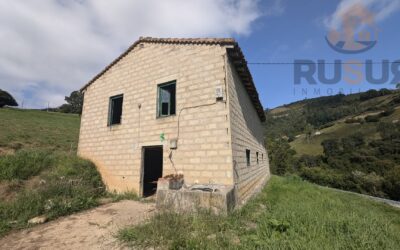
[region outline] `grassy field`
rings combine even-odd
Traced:
[[[151,247],[173,249],[398,249],[400,242],[400,210],[352,194],[342,193],[322,188],[304,181],[297,177],[278,177],[274,176],[262,193],[240,210],[226,217],[213,216],[208,214],[190,215],[178,215],[171,213],[160,214],[152,219],[146,224],[137,227],[127,228],[120,231],[118,237],[123,242],[141,248]]]
[[[356,132],[360,133],[364,135],[366,139],[375,139],[379,136],[376,130],[376,123],[367,123],[361,124],[357,123],[349,124],[341,122],[330,127],[320,130],[321,135],[315,135],[311,137],[309,141],[306,139],[305,135],[302,135],[290,143],[291,147],[295,150],[298,155],[308,154],[309,155],[319,155],[323,154],[323,149],[321,144],[323,140],[335,138],[338,139],[346,137],[351,135]]]
[[[100,176],[95,167],[91,162],[78,158],[76,152],[80,121],[79,116],[73,115],[30,110],[6,109],[0,109],[0,230],[0,237],[11,230],[27,227],[29,219],[39,216],[46,216],[49,220],[98,205],[98,198],[107,195]]]
[[[347,118],[337,122],[333,126],[323,129],[319,130],[321,133],[321,135],[315,135],[308,141],[304,134],[300,136],[290,143],[291,147],[295,150],[298,155],[308,154],[309,155],[323,155],[322,141],[329,139],[338,139],[350,136],[356,133],[361,133],[367,141],[372,140],[379,139],[379,134],[377,131],[377,123],[344,123]],[[391,122],[396,120],[400,120],[400,108],[394,111],[394,113],[389,116],[381,118],[380,121],[385,122]],[[365,114],[357,116],[355,117],[363,117],[372,112],[366,112]],[[379,113],[379,111],[373,111],[374,114]]]
[[[58,113],[51,113],[35,110],[31,110],[11,109],[5,108],[0,110],[0,148],[11,150],[23,148],[36,148],[62,151],[67,152],[76,150],[79,132],[80,122],[80,117],[77,115]]]

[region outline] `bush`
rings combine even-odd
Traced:
[[[383,177],[378,175],[374,172],[367,174],[360,171],[353,171],[352,174],[353,179],[356,184],[359,188],[358,192],[364,193],[375,196],[381,197],[385,197],[385,195],[382,191],[382,186],[384,181]]]
[[[297,169],[300,169],[304,167],[310,168],[317,167],[321,167],[323,164],[321,156],[303,155],[296,161],[297,167]]]
[[[345,120],[345,123],[349,124],[356,123],[360,123],[360,124],[364,123],[364,119],[360,118],[349,118]]]
[[[301,169],[300,176],[305,179],[312,182],[316,183],[320,185],[334,187],[334,188],[349,189],[349,186],[354,189],[354,185],[349,185],[348,180],[345,175],[334,170],[317,167],[313,168],[305,168]]]
[[[393,93],[390,90],[386,89],[382,89],[378,91],[373,89],[372,89],[360,94],[360,99],[361,101],[365,101],[376,97],[387,95]]]
[[[386,117],[392,115],[395,111],[396,110],[392,107],[393,108],[389,108],[382,112],[381,115],[382,117]]]
[[[335,125],[335,122],[331,122],[324,124],[319,127],[319,129],[323,129],[331,127]]]
[[[328,140],[324,140],[321,144],[323,147],[324,154],[329,157],[330,156],[332,156],[337,155],[341,153],[339,141],[336,139],[326,139]]]
[[[400,102],[400,96],[395,97],[390,103],[390,104],[394,105],[392,104],[399,104]]]
[[[400,167],[398,166],[389,171],[385,174],[385,180],[383,186],[384,190],[388,195],[391,199],[397,200],[400,201],[400,191],[399,193],[400,187]]]
[[[370,116],[366,116],[365,119],[366,122],[379,122],[379,121],[381,117],[380,115],[368,115]]]

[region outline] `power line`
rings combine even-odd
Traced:
[[[308,65],[306,64],[313,65],[317,64],[332,65],[340,64],[343,65],[374,65],[393,64],[400,64],[400,61],[395,61],[389,62],[391,61],[383,62],[372,61],[358,62],[331,62],[323,62],[319,61],[311,62],[307,61],[297,62],[299,61],[287,62],[247,62],[248,65]]]

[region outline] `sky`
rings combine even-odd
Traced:
[[[317,79],[315,85],[305,81],[295,84],[295,60],[311,60],[309,62],[342,60],[347,62],[372,60],[378,62],[385,60],[392,62],[400,59],[398,44],[400,44],[399,26],[400,20],[400,0],[198,0],[32,0],[28,1],[20,0],[7,1],[0,0],[0,88],[11,93],[24,108],[44,108],[48,105],[55,107],[64,103],[64,97],[71,92],[80,88],[141,36],[166,37],[233,37],[238,41],[246,57],[264,108],[271,108],[298,100],[340,93],[354,93],[373,88],[394,88],[395,84],[391,83],[395,74],[388,70],[389,79],[378,84],[370,82],[362,78],[366,73],[365,64],[355,65],[342,65],[342,69],[346,67],[355,67],[361,74],[361,80],[356,83],[349,81],[343,74],[335,84],[326,84],[317,77],[322,71],[319,66],[325,66],[325,77],[333,76],[335,64],[318,64],[317,70],[313,77]],[[358,27],[357,32],[373,26],[375,46],[365,52],[357,54],[345,54],[337,52],[328,45],[325,37],[333,31],[341,31],[346,13],[356,13],[353,7],[361,5],[373,17]],[[374,63],[371,71],[378,78],[384,71],[381,63]],[[352,77],[359,76],[353,72]]]

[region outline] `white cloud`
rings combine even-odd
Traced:
[[[324,21],[325,26],[329,29],[335,29],[340,26],[341,20],[343,15],[348,12],[351,11],[352,7],[358,4],[367,8],[374,14],[376,22],[382,21],[387,18],[392,14],[400,9],[400,0],[341,0],[337,8],[334,13],[330,16],[325,18]]]
[[[271,16],[278,16],[282,15],[285,11],[285,5],[283,1],[284,0],[275,0],[271,2],[269,6],[267,6],[266,10],[264,13],[264,15]]]
[[[261,15],[258,9],[259,0],[171,0],[167,1],[159,0],[117,0],[113,1],[105,0],[33,0],[29,1],[17,0],[10,1],[0,0],[0,88],[13,93],[20,103],[24,99],[24,106],[37,108],[46,106],[48,101],[52,107],[63,103],[63,97],[72,91],[80,88],[107,64],[117,56],[140,36],[173,37],[192,37],[246,35],[251,32],[251,23]]]

